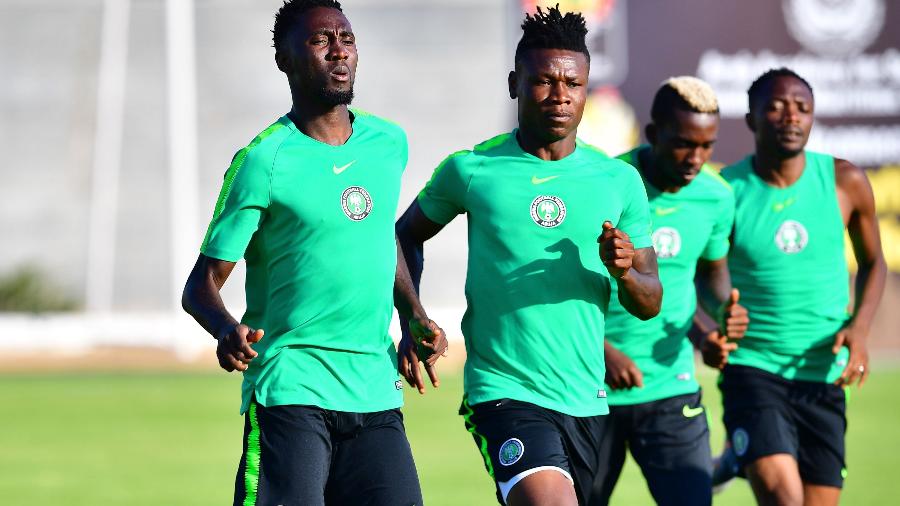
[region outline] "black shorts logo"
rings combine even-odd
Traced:
[[[505,466],[511,466],[520,460],[524,453],[524,445],[521,440],[514,438],[510,438],[501,445],[499,452],[499,462]]]
[[[749,443],[749,435],[745,429],[741,428],[737,428],[732,435],[732,443],[735,453],[739,458],[745,455],[748,449]]]

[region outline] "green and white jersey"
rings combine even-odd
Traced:
[[[201,252],[209,257],[235,262],[244,257],[247,265],[246,289],[247,309],[241,321],[251,327],[265,329],[265,337],[253,347],[259,354],[244,374],[242,412],[246,411],[253,396],[264,406],[296,404],[349,412],[373,412],[402,406],[395,348],[388,331],[393,309],[393,285],[396,265],[395,220],[401,176],[407,161],[406,134],[394,124],[360,111],[353,111],[353,133],[344,145],[332,146],[315,140],[300,132],[287,116],[280,118],[237,153],[227,173]]]
[[[644,188],[636,169],[579,141],[573,153],[559,161],[545,161],[521,150],[514,132],[497,136],[469,150],[457,152],[443,161],[417,199],[427,218],[444,225],[460,214],[467,213],[469,248],[466,287],[467,309],[461,327],[466,340],[465,391],[471,404],[504,398],[527,402],[574,416],[591,416],[609,413],[602,382],[605,374],[603,355],[604,320],[609,298],[611,279],[598,254],[598,237],[606,220],[629,234],[636,248],[650,247],[648,207]]]
[[[619,302],[614,284],[606,326],[606,338],[611,344],[631,358],[642,372],[644,387],[625,390],[610,390],[608,401],[611,405],[627,405],[649,402],[698,391],[699,387],[695,375],[693,347],[687,336],[696,307],[695,273],[698,260],[719,260],[727,255],[734,216],[734,196],[728,183],[712,168],[705,165],[695,179],[676,193],[662,192],[643,178],[649,199],[653,246],[657,254],[660,280],[663,287],[662,307],[658,316],[646,321],[633,317]],[[644,176],[637,153],[650,147],[641,146],[618,157],[635,167]]]
[[[777,188],[766,183],[753,170],[751,155],[721,172],[732,185],[736,200],[736,213],[732,248],[729,254],[729,266],[733,284],[741,293],[740,303],[748,309],[750,322],[746,335],[729,358],[729,363],[755,367],[788,379],[828,382],[836,380],[846,363],[847,351],[834,355],[831,350],[835,333],[848,321],[849,275],[844,253],[844,227],[836,193],[834,160],[831,156],[807,151],[805,168],[800,178],[788,188]]]

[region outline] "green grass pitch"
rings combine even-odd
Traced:
[[[125,374],[21,374],[0,376],[0,496],[4,505],[64,504],[71,505],[214,505],[229,504],[239,453],[243,419],[237,415],[239,376],[211,373]],[[406,419],[427,505],[494,505],[493,490],[476,449],[456,412],[461,394],[461,374],[444,374],[442,387],[421,397],[407,388]],[[895,397],[900,388],[900,369],[881,367],[877,367],[865,388],[853,391],[849,409],[848,458],[849,474],[842,503],[850,505],[891,504],[900,496],[900,481],[895,477],[900,445],[900,406]],[[652,503],[638,469],[629,463],[613,497],[613,504],[639,505]],[[716,450],[722,445],[721,410],[713,374],[704,372],[701,379],[706,391],[706,403],[713,422],[712,443]],[[738,505],[753,504],[748,484],[739,480],[715,500],[716,504]]]

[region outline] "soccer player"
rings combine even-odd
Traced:
[[[290,112],[273,123],[236,154],[228,171],[197,262],[186,284],[182,305],[218,341],[217,356],[222,369],[243,371],[241,412],[245,415],[243,450],[235,485],[234,504],[295,505],[350,504],[405,505],[422,503],[420,487],[399,409],[402,397],[395,347],[388,333],[394,288],[401,316],[412,319],[419,348],[429,369],[446,346],[442,333],[421,308],[404,263],[400,261],[393,226],[401,176],[407,160],[406,134],[394,124],[348,107],[352,99],[357,57],[354,33],[338,2],[327,0],[295,0],[284,3],[276,15],[273,33],[276,65],[287,76],[293,102]],[[246,311],[240,323],[224,307],[219,291],[240,258],[247,260]]]
[[[846,427],[844,386],[864,383],[868,375],[867,334],[885,282],[886,266],[882,253],[872,190],[863,171],[848,161],[805,150],[814,115],[813,90],[804,79],[786,67],[765,72],[749,88],[749,112],[745,119],[755,139],[755,152],[721,173],[733,187],[737,208],[728,268],[752,321],[739,348],[731,354],[720,381],[724,407],[724,420],[733,450],[760,504],[799,505],[837,505],[845,473],[844,438]],[[853,309],[849,314],[849,275],[844,253],[844,229],[849,233],[858,267]]]
[[[666,80],[655,94],[651,110],[651,121],[644,130],[649,143],[620,156],[642,174],[650,203],[653,241],[659,264],[659,277],[665,292],[660,315],[646,322],[634,317],[613,299],[607,315],[605,353],[609,411],[601,434],[602,452],[591,505],[607,505],[629,449],[640,467],[657,504],[711,504],[711,461],[708,426],[694,369],[694,355],[689,334],[710,366],[721,367],[736,344],[727,341],[741,338],[747,327],[747,311],[738,304],[738,292],[731,289],[726,258],[734,213],[734,197],[728,184],[708,165],[719,127],[718,102],[710,85],[694,77],[683,76]],[[720,318],[722,334],[714,327],[691,332],[698,292],[707,312]]]
[[[398,222],[398,234],[416,284],[422,271],[423,243],[459,214],[467,214],[469,244],[466,292],[468,307],[462,323],[468,356],[465,368],[465,393],[460,412],[497,487],[498,501],[512,505],[587,504],[597,460],[597,429],[608,410],[603,383],[603,331],[611,284],[618,285],[618,297],[627,309],[643,319],[655,316],[659,310],[661,291],[649,235],[648,203],[640,177],[633,167],[575,139],[583,111],[590,67],[582,15],[551,9],[526,16],[515,56],[515,66],[508,79],[510,98],[517,100],[518,128],[448,157],[437,167],[432,178]]]

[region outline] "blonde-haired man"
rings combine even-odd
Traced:
[[[640,172],[650,201],[653,243],[658,257],[660,278],[664,293],[660,315],[644,322],[628,314],[617,302],[615,295],[610,298],[605,348],[607,389],[610,412],[602,433],[600,473],[595,478],[591,505],[607,505],[629,449],[639,465],[657,504],[711,504],[711,463],[708,426],[694,372],[693,345],[702,351],[706,364],[721,368],[736,345],[728,340],[741,338],[747,326],[746,312],[738,303],[738,293],[732,290],[726,262],[734,213],[734,197],[728,184],[707,164],[717,136],[719,122],[717,98],[708,84],[694,77],[682,76],[666,80],[656,93],[645,134],[649,143],[620,156]],[[698,297],[706,313],[716,316],[718,323],[706,318],[693,325]]]

